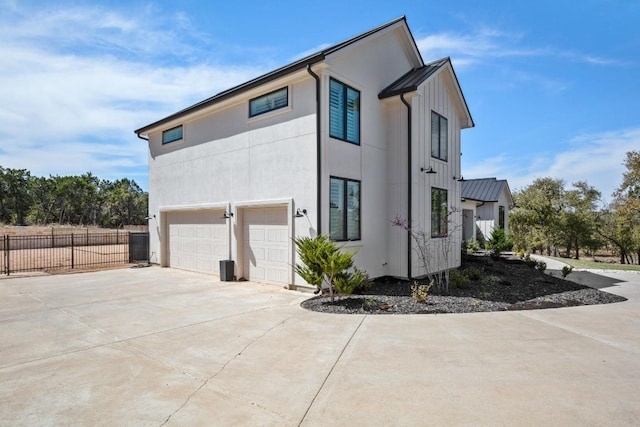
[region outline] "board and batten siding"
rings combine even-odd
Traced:
[[[460,249],[461,241],[461,186],[458,180],[460,176],[460,115],[456,105],[452,100],[450,76],[445,72],[441,71],[418,88],[417,95],[412,98],[412,109],[414,120],[414,135],[418,136],[413,141],[413,163],[412,168],[414,180],[413,191],[413,223],[426,233],[430,233],[431,225],[431,188],[447,189],[449,211],[453,212],[449,226],[450,238],[445,239],[441,238],[431,239],[431,244],[435,258],[431,268],[437,271],[457,267],[461,261]],[[448,120],[448,158],[446,162],[431,157],[431,114],[433,110]],[[412,270],[412,276],[418,277],[426,274],[418,256],[414,255]],[[427,174],[420,171],[421,166],[426,169],[432,167],[436,174]],[[448,244],[448,250],[442,246]]]

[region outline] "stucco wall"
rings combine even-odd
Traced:
[[[324,151],[323,166],[323,181],[326,185],[323,192],[323,208],[329,206],[329,176],[335,176],[361,180],[361,241],[345,243],[346,247],[358,250],[355,261],[358,266],[364,269],[373,277],[396,274],[397,269],[391,267],[398,257],[398,252],[393,251],[393,259],[388,256],[388,235],[391,224],[387,207],[397,202],[389,199],[388,156],[395,156],[396,142],[388,131],[390,124],[387,104],[377,99],[380,91],[412,68],[414,64],[407,56],[393,30],[364,40],[326,59],[327,68],[323,72],[323,145]],[[328,137],[328,86],[330,76],[360,91],[361,133],[359,146]],[[329,217],[324,213],[323,232],[329,232]]]
[[[248,118],[248,101],[250,97],[259,95],[260,91],[249,95],[241,100],[211,114],[183,123],[184,140],[165,145],[161,144],[161,132],[149,134],[149,175],[149,212],[161,221],[160,209],[169,207],[209,205],[227,205],[239,202],[294,199],[297,207],[308,209],[308,224],[315,224],[317,213],[315,209],[316,188],[315,85],[311,78],[294,82],[280,81],[274,86],[281,87],[289,83],[291,107],[255,118]],[[154,256],[153,262],[163,263],[160,248],[163,229],[161,224],[151,236],[151,251]],[[298,235],[308,235],[314,231],[309,227],[299,227]],[[271,88],[264,88],[264,94]]]

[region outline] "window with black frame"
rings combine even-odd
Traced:
[[[446,237],[448,233],[448,191],[444,189],[432,188],[431,191],[431,237],[435,238]]]
[[[448,161],[448,119],[433,111],[431,113],[431,157],[444,161]]]
[[[285,87],[249,100],[249,117],[253,117],[288,106],[288,87]]]
[[[174,142],[183,139],[183,127],[184,126],[180,125],[167,130],[162,132],[162,144],[166,144]]]
[[[330,235],[331,239],[337,241],[360,240],[361,225],[360,220],[360,181],[334,177],[330,177]]]
[[[329,114],[329,125],[331,137],[355,144],[360,145],[360,92],[357,90],[339,81],[332,78],[330,81],[330,92],[329,101],[330,105]]]

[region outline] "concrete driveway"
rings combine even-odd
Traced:
[[[421,425],[577,425],[640,425],[640,274],[607,273],[608,291],[628,297],[630,301],[608,305],[521,312],[400,316],[329,315],[305,311],[298,306],[308,295],[264,285],[215,281],[213,277],[154,267],[68,275],[0,279],[0,425],[31,425],[234,426]]]

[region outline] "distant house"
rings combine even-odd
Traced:
[[[463,241],[474,239],[481,241],[488,241],[494,229],[501,228],[508,232],[509,228],[509,212],[514,206],[514,201],[507,181],[493,178],[465,180],[462,183],[462,189]]]
[[[429,231],[436,241],[449,237],[455,241],[446,263],[438,266],[442,270],[460,265],[461,231],[448,229],[448,211],[460,212],[460,131],[474,125],[449,57],[425,64],[404,17],[399,18],[216,95],[134,131],[149,144],[149,201],[151,261],[164,266],[219,275],[220,260],[233,260],[236,277],[295,288],[308,286],[293,270],[297,259],[293,239],[302,236],[327,235],[347,248],[357,250],[356,264],[373,276],[415,277],[424,274],[407,230],[391,226],[394,218],[402,218],[413,226]]]

